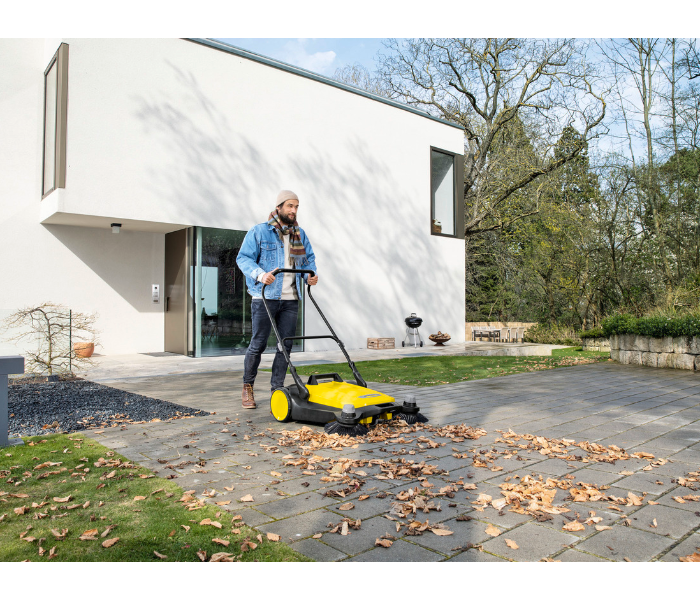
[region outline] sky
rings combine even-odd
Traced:
[[[374,57],[379,51],[384,49],[381,38],[215,38],[220,41],[248,50],[327,76],[332,77],[336,70],[350,64],[360,63],[371,72],[375,67]]]

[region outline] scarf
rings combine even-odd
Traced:
[[[269,216],[268,224],[276,228],[282,242],[285,233],[289,233],[290,263],[293,268],[300,268],[306,255],[305,248],[301,240],[299,227],[296,219],[292,226],[284,225],[281,221],[278,214],[278,209],[275,209]]]

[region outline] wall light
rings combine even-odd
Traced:
[[[119,233],[122,225],[120,224],[122,223],[111,223],[112,233],[117,234]]]

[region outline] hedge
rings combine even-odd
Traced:
[[[605,336],[625,334],[634,334],[658,338],[665,337],[700,336],[700,316],[694,315],[688,315],[680,317],[674,317],[654,316],[637,318],[629,314],[619,314],[605,318],[602,322],[602,328]]]
[[[578,336],[582,339],[592,339],[605,338],[607,337],[602,328],[598,327],[593,329],[587,330],[582,330],[578,332]]]

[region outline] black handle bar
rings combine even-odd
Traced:
[[[309,392],[302,382],[293,365],[284,343],[288,339],[318,339],[325,336],[303,336],[281,339],[274,319],[266,302],[265,291],[267,284],[263,284],[261,294],[263,303],[278,341],[278,348],[283,354],[289,366],[290,372],[297,386],[301,398],[307,400],[309,396]],[[307,283],[307,293],[320,315],[332,334],[332,339],[335,339],[344,355],[352,372],[356,379],[357,384],[363,387],[367,387],[366,383],[357,370],[355,364],[350,358],[342,342],[338,338],[313,297],[311,293],[311,286]],[[280,273],[291,273],[308,274],[313,277],[316,273],[312,270],[306,269],[297,269],[277,268],[270,272],[274,276]]]

